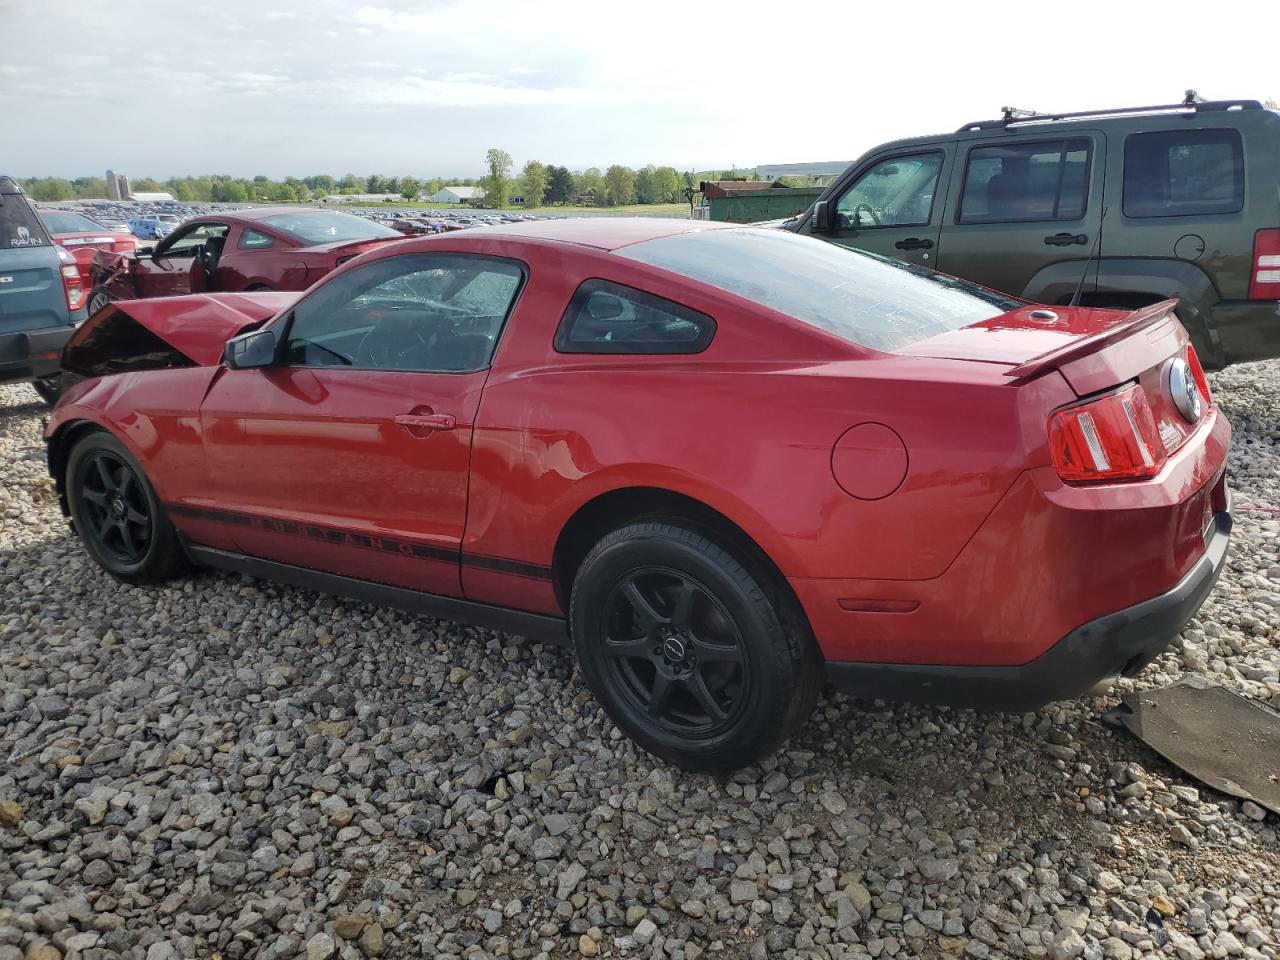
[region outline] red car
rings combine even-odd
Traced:
[[[302,291],[343,262],[392,240],[404,239],[402,234],[367,219],[344,213],[307,208],[282,207],[250,209],[192,217],[151,248],[126,256],[98,255],[89,312],[94,313],[110,299],[117,300],[182,295],[200,292],[232,292],[262,290]]]
[[[138,242],[131,234],[114,232],[86,216],[77,212],[57,209],[40,209],[37,213],[54,242],[68,251],[74,259],[78,267],[83,289],[88,290],[92,289],[92,270],[100,252],[120,256],[134,253]]]
[[[134,584],[166,579],[193,561],[573,645],[587,683],[618,724],[646,749],[688,769],[725,770],[760,758],[805,719],[826,677],[855,694],[1029,709],[1138,671],[1166,646],[1203,602],[1223,565],[1231,521],[1224,472],[1230,432],[1169,302],[1132,313],[1028,305],[954,279],[780,231],[670,220],[540,221],[400,242],[350,262],[300,297],[288,294],[209,295],[117,304],[93,317],[68,343],[63,365],[76,375],[46,427],[50,471],[87,552],[112,575]]]

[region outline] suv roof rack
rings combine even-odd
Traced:
[[[1018,124],[1128,115],[1133,114],[1183,111],[1204,112],[1235,110],[1263,110],[1263,104],[1257,100],[1226,100],[1208,101],[1200,97],[1195,90],[1188,90],[1182,102],[1173,104],[1058,113],[1043,113],[1012,107],[1002,107],[1002,119],[971,122],[960,127],[957,132],[1000,128]]]

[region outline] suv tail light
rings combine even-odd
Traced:
[[[1260,229],[1255,234],[1249,293],[1249,300],[1280,300],[1280,229]]]
[[[1155,419],[1145,394],[1137,383],[1118,391],[1056,412],[1049,421],[1050,452],[1059,477],[1070,483],[1109,482],[1150,478],[1160,471],[1167,458]]]
[[[66,300],[69,310],[76,311],[83,307],[85,302],[85,294],[78,265],[74,259],[66,250],[59,246],[57,248],[60,260],[62,261],[61,270]]]

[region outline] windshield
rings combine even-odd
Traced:
[[[54,234],[102,231],[104,227],[87,217],[80,214],[66,211],[42,211],[39,216],[49,231]]]
[[[261,222],[290,235],[307,244],[321,244],[401,236],[398,232],[375,222],[347,214],[318,211],[300,211],[272,215],[262,218]]]
[[[619,255],[681,274],[746,298],[837,335],[856,344],[880,350],[895,350],[939,334],[995,317],[1021,306],[1020,302],[966,282],[896,260],[872,256],[831,243],[778,230],[743,228],[695,231],[642,242],[616,250]]]

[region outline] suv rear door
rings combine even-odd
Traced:
[[[839,187],[828,195],[831,229],[820,236],[835,243],[927,266],[936,266],[943,215],[943,202],[954,150],[953,143],[945,143],[904,147],[860,161]]]
[[[22,193],[8,192],[0,184],[0,335],[68,325],[69,316],[61,273],[61,260],[49,237],[31,205]]]
[[[1106,165],[1106,138],[1099,130],[1073,129],[1068,132],[1031,132],[959,141],[956,171],[949,190],[941,253],[936,268],[1010,294],[1048,302],[1068,301],[1089,257],[1097,252],[1101,225]]]

